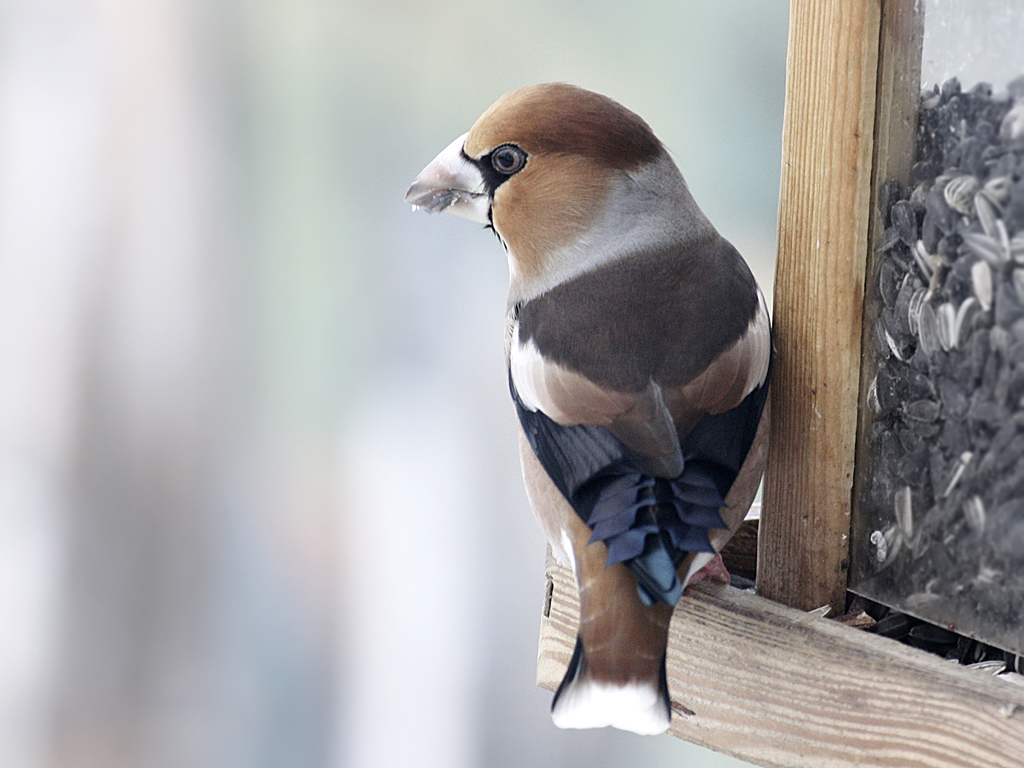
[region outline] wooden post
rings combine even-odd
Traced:
[[[844,607],[858,405],[862,314],[870,205],[873,135],[881,8],[879,0],[792,0],[779,214],[778,256],[774,300],[774,323],[777,353],[772,383],[773,428],[759,538],[757,592],[773,600],[808,610],[828,603],[841,612]]]

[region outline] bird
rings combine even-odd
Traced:
[[[510,274],[506,316],[505,351],[509,389],[518,419],[520,456],[527,497],[555,557],[573,570],[579,594],[580,622],[573,656],[552,701],[552,722],[562,728],[614,727],[642,734],[664,733],[670,726],[672,707],[665,666],[669,621],[684,589],[702,572],[722,575],[718,553],[743,520],[755,496],[765,464],[770,426],[769,385],[773,335],[766,300],[745,260],[702,213],[669,152],[641,117],[607,96],[564,82],[521,87],[502,96],[416,176],[405,198],[415,209],[456,214],[493,230],[506,250]]]

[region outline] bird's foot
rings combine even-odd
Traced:
[[[690,586],[706,579],[720,583],[729,584],[731,581],[731,577],[723,562],[721,555],[717,555],[706,565],[697,571],[689,581]]]

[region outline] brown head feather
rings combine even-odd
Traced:
[[[503,143],[514,143],[530,154],[550,154],[569,153],[579,155],[616,169],[627,170],[654,159],[663,151],[661,144],[643,119],[608,97],[566,83],[548,83],[521,88],[503,96],[479,118],[467,137],[464,150],[470,157],[477,158]]]

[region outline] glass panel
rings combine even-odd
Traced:
[[[925,0],[920,75],[921,90],[912,169],[906,179],[886,181],[875,194],[879,212],[866,341],[870,382],[863,440],[867,447],[867,479],[860,478],[853,534],[851,586],[854,591],[919,617],[1015,652],[1024,652],[1021,616],[1024,605],[1024,44],[1024,17],[1019,3],[1008,0]]]

